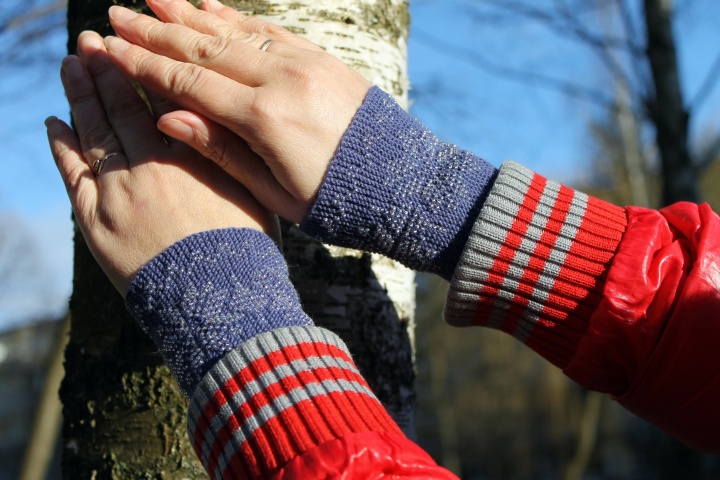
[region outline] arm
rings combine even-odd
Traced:
[[[154,340],[191,402],[188,415],[189,434],[196,453],[212,478],[317,478],[337,474],[364,476],[376,471],[390,472],[398,476],[430,476],[434,478],[455,478],[405,437],[366,384],[342,341],[329,331],[315,327],[301,308],[279,249],[265,234],[247,229],[228,229],[205,232],[183,239],[153,259],[133,278],[126,299],[129,310]]]
[[[445,315],[449,323],[460,326],[480,325],[503,330],[528,345],[586,388],[608,393],[625,407],[693,447],[720,454],[720,415],[716,407],[720,392],[720,369],[716,360],[716,344],[720,337],[720,323],[715,313],[720,306],[720,285],[717,280],[720,269],[720,221],[707,205],[677,204],[658,211],[632,207],[620,208],[552,182],[516,164],[505,164],[476,222],[451,284]]]

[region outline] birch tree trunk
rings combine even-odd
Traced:
[[[186,401],[152,343],[126,313],[123,300],[111,286],[91,256],[79,232],[76,232],[71,336],[65,354],[66,375],[60,393],[63,404],[63,475],[65,479],[204,478],[205,474],[189,444],[185,424]],[[285,252],[306,311],[321,325],[332,329],[343,337],[373,389],[405,431],[411,434],[414,403],[412,336],[414,300],[414,276],[410,271],[382,257],[325,246],[306,238],[293,225],[285,225]],[[407,91],[406,46],[409,18],[405,0],[319,0],[237,1],[225,2],[244,12],[261,15],[317,42],[405,104]],[[77,36],[82,30],[92,29],[108,35],[107,8],[118,3],[138,10],[147,8],[142,0],[68,0],[69,51],[74,52]]]

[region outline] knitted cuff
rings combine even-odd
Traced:
[[[405,438],[373,394],[352,360],[343,342],[331,332],[315,327],[292,327],[264,333],[242,344],[217,363],[202,380],[191,399],[188,415],[189,434],[196,452],[211,478],[271,478],[292,459],[318,445],[356,432],[386,432]]]
[[[143,267],[131,282],[126,298],[126,307],[153,340],[176,377],[181,388],[189,396],[206,372],[226,353],[248,339],[272,329],[296,325],[313,325],[311,321],[303,311],[296,293],[288,277],[287,266],[278,248],[266,234],[250,229],[225,229],[199,233],[188,237],[170,247]]]
[[[440,142],[428,129],[406,112],[390,96],[373,86],[345,135],[331,164],[318,196],[301,225],[304,232],[327,243],[383,254],[416,270],[436,273],[449,280],[461,254],[466,240],[496,172],[495,168],[483,160],[450,144]]]
[[[572,357],[593,311],[600,301],[607,271],[627,225],[626,213],[623,209],[546,179],[519,165],[509,162],[504,164],[472,231],[452,281],[445,312],[446,322],[457,326],[480,325],[503,330],[525,343],[557,366],[564,368]]]

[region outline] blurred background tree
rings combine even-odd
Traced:
[[[418,281],[418,432],[420,444],[451,469],[466,479],[579,479],[583,478],[632,479],[719,478],[720,459],[689,449],[623,409],[607,397],[586,391],[566,379],[562,373],[513,339],[495,330],[450,328],[440,322],[447,285],[433,277],[421,276]],[[720,131],[707,125],[694,145],[688,132],[695,115],[720,81],[720,43],[707,46],[715,52],[715,60],[704,68],[706,75],[688,101],[680,83],[675,40],[674,13],[671,1],[579,0],[527,1],[517,0],[472,0],[460,4],[477,25],[481,36],[503,35],[522,44],[523,25],[535,24],[579,46],[593,66],[597,82],[582,82],[587,75],[561,72],[493,57],[490,53],[437,35],[424,25],[417,25],[412,34],[428,47],[459,59],[507,82],[515,82],[534,89],[549,89],[592,107],[587,131],[592,140],[589,155],[591,174],[573,186],[619,205],[659,206],[681,200],[708,201],[717,212],[720,204]],[[453,86],[436,82],[414,93],[418,102],[440,97],[446,105],[467,102],[467,98],[449,96]],[[535,46],[525,38],[525,49],[531,58]],[[685,1],[677,5],[686,8],[703,3]]]

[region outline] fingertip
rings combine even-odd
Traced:
[[[50,116],[45,119],[44,124],[49,132],[53,133],[57,131],[59,127],[58,123],[60,122],[58,118],[54,116]]]
[[[93,54],[99,51],[104,51],[105,49],[103,38],[96,32],[88,30],[81,32],[78,38],[77,46],[78,52],[81,56]]]
[[[139,16],[138,13],[130,9],[117,5],[112,5],[108,10],[108,15],[111,22],[124,23],[132,20]]]
[[[119,37],[113,36],[108,36],[104,38],[105,46],[109,53],[120,53],[128,49],[131,44],[123,39]]]
[[[214,13],[224,8],[223,4],[216,0],[202,0],[201,4],[201,8],[207,12]]]
[[[157,126],[161,132],[177,140],[188,144],[192,143],[195,137],[195,132],[192,127],[179,118],[167,114],[158,119]]]
[[[75,55],[68,55],[62,60],[61,67],[61,77],[64,76],[71,80],[78,80],[82,78],[85,74],[85,69],[79,57]]]

